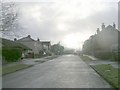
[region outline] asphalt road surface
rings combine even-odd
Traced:
[[[70,55],[64,55],[62,56],[61,56],[52,60],[39,64],[36,65],[32,67],[22,70],[3,76],[3,88],[111,88],[111,86],[104,80],[90,67],[83,61],[78,57],[80,56]]]

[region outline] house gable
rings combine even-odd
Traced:
[[[16,41],[21,42],[27,42],[36,41],[34,40],[28,35],[27,37],[22,38]]]

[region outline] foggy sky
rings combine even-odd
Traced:
[[[45,0],[43,3],[43,0],[38,0],[42,2],[25,2],[23,1],[28,1],[26,0],[22,0],[23,2],[21,2],[17,3],[18,5],[18,9],[20,20],[19,19],[19,24],[23,27],[21,31],[21,33],[22,37],[26,36],[29,34],[35,39],[40,38],[40,40],[49,40],[53,43],[51,44],[57,43],[60,41],[62,45],[72,48],[81,48],[84,41],[90,37],[88,36],[95,34],[98,27],[99,28],[101,29],[101,23],[103,23],[104,22],[106,26],[110,24],[112,25],[114,21],[115,22],[117,26],[118,22],[118,16],[117,2],[120,0],[90,0],[92,2],[87,2],[88,0],[49,0]],[[33,0],[29,0],[31,1]]]

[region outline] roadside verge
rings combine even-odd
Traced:
[[[119,86],[119,78],[118,78],[120,75],[118,72],[118,69],[120,72],[120,69],[114,68],[113,69],[112,65],[108,64],[101,64],[99,65],[91,65],[92,68],[101,76],[110,84],[115,88],[118,90]]]
[[[105,61],[95,60],[97,61],[95,61],[90,58],[91,57],[81,55],[80,58],[92,68],[104,79],[112,86],[117,90],[119,89],[119,78],[117,77],[120,77],[120,73],[117,72],[120,72],[120,69],[118,68],[113,67],[111,63],[108,62],[108,64],[106,63],[100,63]]]
[[[15,72],[20,70],[25,69],[32,66],[32,65],[21,64],[17,64],[12,66],[7,67],[3,67],[2,70],[2,75],[4,75]]]

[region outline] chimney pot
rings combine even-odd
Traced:
[[[116,24],[114,23],[113,22],[113,27],[116,28]]]
[[[105,28],[105,26],[103,22],[102,24],[102,30],[106,29]]]
[[[32,36],[28,35],[29,38]]]
[[[14,41],[17,41],[16,37],[15,39],[14,37]]]
[[[38,41],[40,41],[39,37],[37,40]]]

